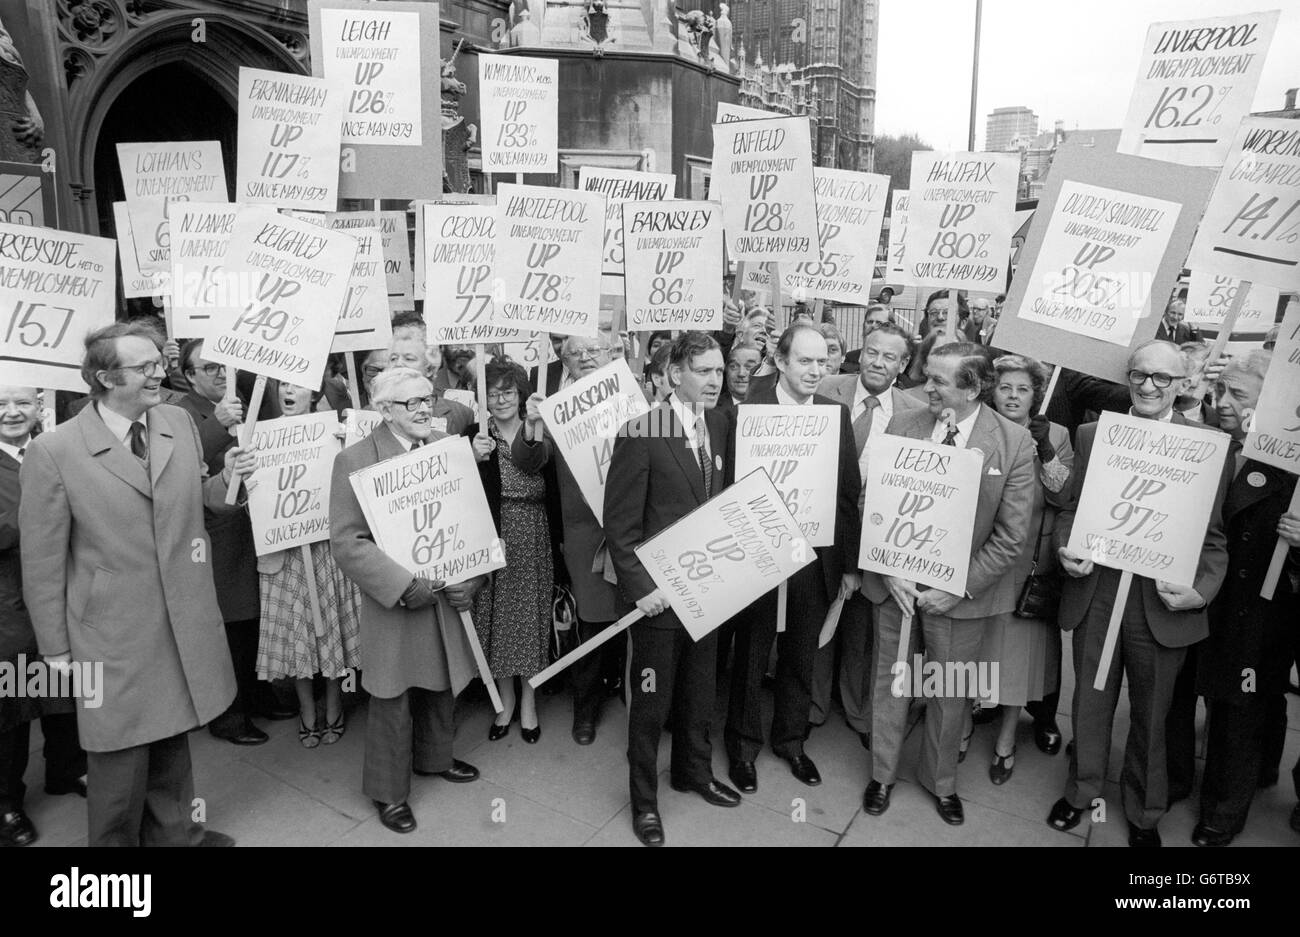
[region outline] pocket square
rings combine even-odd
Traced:
[[[989,475],[997,475],[999,476],[1003,474],[996,466],[990,467],[987,473]]]

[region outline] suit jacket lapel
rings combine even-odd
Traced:
[[[1255,503],[1272,495],[1282,487],[1282,478],[1279,470],[1262,463],[1247,461],[1232,481],[1222,509],[1225,521]],[[1256,486],[1250,484],[1249,478],[1257,475],[1263,478],[1263,484]],[[1229,459],[1235,459],[1236,449],[1235,442],[1228,455]]]
[[[992,411],[987,405],[981,404],[979,412],[966,447],[968,449],[979,449],[985,463],[995,452],[998,445],[997,432],[997,424]]]
[[[697,500],[701,504],[707,499],[704,487],[702,473],[694,451],[689,447],[684,429],[674,409],[667,402],[662,405],[668,407],[671,418],[671,427],[670,434],[666,442],[683,471]]]
[[[386,422],[378,425],[372,433],[371,438],[375,446],[377,462],[403,454],[408,451],[396,438]]]
[[[156,408],[150,415],[149,424],[149,453],[151,483],[155,486],[172,455],[174,447],[173,429]]]
[[[149,478],[140,462],[107,427],[100,416],[95,403],[91,401],[78,415],[75,419],[82,433],[88,452],[98,460],[99,464],[145,496],[152,499],[152,489]]]

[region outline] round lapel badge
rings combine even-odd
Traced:
[[[715,454],[714,458],[715,466],[717,471],[723,471],[723,462],[722,458],[720,454]]]
[[[1247,483],[1251,486],[1257,488],[1263,487],[1266,482],[1266,477],[1261,473],[1257,471],[1252,471],[1247,477]]]

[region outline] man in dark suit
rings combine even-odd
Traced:
[[[744,792],[757,790],[755,760],[763,744],[762,682],[774,638],[777,642],[778,652],[770,742],[773,752],[788,763],[796,779],[811,786],[821,782],[817,767],[804,750],[812,692],[813,662],[820,630],[832,601],[860,588],[857,566],[860,526],[858,511],[860,481],[848,408],[837,406],[839,421],[839,457],[834,484],[836,502],[834,543],[814,550],[817,558],[789,579],[786,629],[778,638],[776,628],[777,594],[773,589],[738,616],[731,692],[725,738],[730,765],[729,778]],[[817,328],[807,323],[790,326],[778,340],[776,356],[779,378],[772,391],[751,392],[732,419],[733,426],[744,419],[746,404],[774,404],[792,407],[814,404],[835,405],[834,401],[815,392],[825,373],[828,352],[826,341]]]
[[[1123,615],[1121,629],[1103,691],[1093,689],[1120,573],[1067,549],[1075,511],[1070,507],[1059,513],[1055,537],[1065,573],[1058,621],[1063,630],[1072,631],[1075,686],[1072,714],[1075,740],[1065,794],[1052,808],[1047,821],[1058,831],[1072,830],[1103,790],[1111,746],[1112,725],[1123,673],[1128,680],[1131,720],[1121,786],[1131,846],[1160,846],[1157,824],[1168,808],[1169,786],[1166,745],[1166,724],[1177,677],[1188,647],[1204,639],[1208,633],[1206,608],[1220,590],[1227,563],[1221,507],[1231,473],[1230,461],[1225,467],[1204,536],[1194,583],[1190,588],[1134,575]],[[1130,356],[1127,373],[1134,417],[1186,425],[1172,408],[1186,371],[1178,346],[1154,339],[1137,347]],[[1079,428],[1071,501],[1076,506],[1084,486],[1097,425],[1088,424]]]
[[[886,322],[867,332],[859,357],[861,369],[857,374],[824,377],[818,392],[848,408],[861,480],[865,481],[867,442],[884,433],[894,415],[925,407],[921,401],[894,386],[899,373],[907,367],[912,351],[910,338],[902,328]],[[816,652],[809,724],[820,726],[829,715],[836,650],[838,645],[840,695],[848,725],[856,731],[864,747],[870,750],[873,622],[876,606],[861,588],[850,595],[844,604],[834,641]],[[863,496],[859,494],[858,517],[862,516]]]
[[[712,776],[710,727],[715,700],[717,632],[695,642],[635,554],[634,548],[684,517],[722,490],[730,472],[727,418],[713,408],[723,383],[723,358],[715,339],[703,332],[685,332],[674,341],[668,367],[675,390],[668,400],[625,425],[616,439],[608,475],[603,513],[607,540],[622,592],[648,617],[630,627],[631,649],[628,754],[634,832],[645,846],[663,845],[664,833],[657,800],[657,755],[661,732],[671,716],[673,726],[671,781],[674,790],[698,792],[710,805],[738,807],[741,796]]]
[[[1029,533],[1035,485],[1034,442],[1028,431],[1000,415],[989,404],[996,374],[983,348],[973,342],[937,344],[925,365],[928,407],[894,415],[886,431],[890,434],[931,441],[979,452],[982,463],[965,594],[957,595],[935,588],[921,590],[902,578],[866,573],[864,589],[880,606],[875,634],[875,682],[873,688],[872,778],[864,793],[864,811],[875,816],[887,811],[907,727],[908,697],[892,694],[892,669],[900,639],[902,614],[914,616],[913,641],[919,633],[928,659],[944,666],[976,661],[983,636],[985,618],[1012,611],[1017,597],[1010,572]],[[964,808],[955,788],[964,720],[973,688],[944,687],[941,695],[928,697],[917,781],[934,797],[938,814],[950,826],[964,823]],[[910,645],[904,660],[913,660]]]
[[[1157,330],[1155,340],[1170,342],[1178,346],[1182,345],[1188,342],[1200,341],[1199,329],[1184,322],[1185,310],[1185,300],[1178,298],[1172,298],[1168,304]]]

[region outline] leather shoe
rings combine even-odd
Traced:
[[[38,833],[28,817],[22,810],[18,810],[0,815],[0,847],[17,847],[30,845],[37,841]]]
[[[1061,798],[1053,806],[1047,819],[1050,826],[1059,831],[1066,832],[1075,828],[1080,822],[1084,812],[1084,808],[1074,808],[1065,798]]]
[[[807,755],[802,753],[785,759],[790,766],[793,776],[802,783],[811,786],[818,786],[822,780],[815,764]]]
[[[1162,843],[1157,828],[1143,829],[1129,823],[1129,847],[1160,847]]]
[[[936,796],[936,808],[939,815],[947,824],[955,826],[964,824],[964,811],[962,803],[957,794],[945,796]]]
[[[1034,722],[1034,739],[1037,746],[1044,754],[1055,755],[1060,751],[1062,743],[1062,735],[1056,721]]]
[[[217,831],[209,830],[205,830],[198,845],[199,847],[210,848],[223,848],[234,847],[237,841],[232,837],[228,835]]]
[[[477,780],[480,775],[479,770],[472,765],[456,759],[451,768],[441,772],[426,772],[417,770],[413,773],[422,776],[437,776],[454,783],[465,783]]]
[[[893,784],[883,784],[873,779],[865,789],[863,797],[863,809],[868,815],[881,816],[889,807]]]
[[[541,730],[539,725],[530,729],[521,727],[520,736],[526,744],[536,744],[540,738]]]
[[[757,780],[755,764],[751,761],[733,761],[730,765],[728,774],[729,778],[742,793],[754,793],[757,789]]]
[[[407,803],[393,804],[386,804],[376,801],[381,823],[388,829],[394,832],[403,834],[413,832],[417,825],[411,809]]]
[[[254,746],[263,744],[269,741],[269,736],[250,721],[240,728],[233,731],[219,731],[210,729],[210,733],[217,738],[241,746]]]
[[[596,735],[596,726],[594,722],[585,720],[580,722],[575,721],[572,731],[573,740],[580,745],[590,745],[595,741]]]
[[[711,778],[707,784],[695,784],[670,780],[671,785],[674,790],[680,792],[696,792],[709,804],[722,807],[735,807],[740,805],[741,797],[736,791],[721,783],[715,778]]]
[[[1192,841],[1195,845],[1203,847],[1216,847],[1229,845],[1235,837],[1235,833],[1215,828],[1199,822],[1193,830]]]
[[[497,741],[507,736],[509,732],[509,724],[503,725],[498,725],[494,723],[489,727],[488,738],[489,741]]]
[[[858,735],[863,748],[868,751],[871,751],[871,732],[859,732]]]
[[[44,789],[46,794],[53,796],[60,796],[70,794],[74,794],[83,798],[87,798],[87,788],[86,781],[82,778],[76,778],[69,782],[58,784],[47,784]]]
[[[664,846],[665,838],[664,831],[660,815],[655,811],[647,811],[635,814],[633,821],[634,833],[644,846]]]

